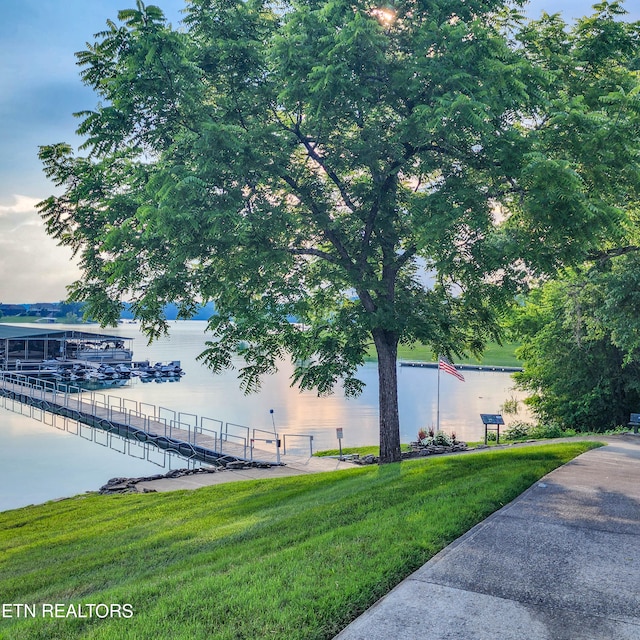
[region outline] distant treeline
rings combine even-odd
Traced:
[[[80,319],[84,314],[84,303],[75,303],[55,302],[53,303],[15,304],[6,304],[0,303],[0,318],[15,317],[27,317],[65,319],[74,316]],[[199,307],[195,314],[189,319],[196,320],[208,320],[214,313],[213,302]],[[174,304],[167,304],[164,308],[164,313],[167,320],[176,320],[178,316],[178,307]],[[130,305],[125,303],[120,319],[133,319],[133,314]]]
[[[82,317],[83,313],[82,308],[82,303],[52,302],[54,303],[12,304],[6,304],[0,303],[0,318],[5,317],[25,317],[48,318],[65,318],[69,316],[73,316]]]
[[[215,308],[213,303],[209,303],[206,305],[200,306],[194,315],[189,319],[194,320],[208,320],[214,313]],[[176,320],[178,317],[178,309],[177,305],[171,303],[164,306],[164,315],[167,320]],[[129,305],[125,303],[125,306],[121,314],[121,319],[132,319],[134,317]]]

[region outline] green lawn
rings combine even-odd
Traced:
[[[470,356],[456,360],[455,363],[463,364],[483,364],[489,366],[521,366],[521,362],[517,360],[514,354],[515,350],[521,344],[513,342],[506,342],[501,345],[494,343],[488,344],[482,358],[478,359]],[[401,345],[398,350],[398,358],[402,360],[426,362],[435,362],[437,357],[430,348],[423,345],[415,345],[411,347]],[[369,360],[376,359],[375,350],[372,346],[369,352]]]
[[[370,446],[346,447],[342,447],[342,455],[358,454],[362,457],[368,455],[379,456],[380,449],[379,445],[368,445]],[[319,457],[330,456],[340,456],[340,449],[328,449],[316,452],[312,455]],[[412,447],[408,444],[401,444],[401,451],[410,451]]]
[[[0,323],[18,324],[19,323],[36,323],[41,318],[38,316],[0,316]]]
[[[315,475],[227,484],[198,490],[144,495],[106,496],[91,495],[0,513],[0,591],[3,603],[25,603],[36,607],[36,618],[0,618],[0,636],[3,640],[100,639],[106,640],[329,639],[375,601],[450,542],[515,497],[549,471],[598,444],[577,442],[419,460]],[[42,618],[41,605],[59,603],[64,614],[71,604],[97,605],[132,605],[133,617]]]

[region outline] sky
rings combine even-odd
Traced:
[[[59,193],[44,175],[37,154],[40,146],[64,141],[76,146],[82,141],[74,134],[79,122],[72,113],[96,107],[96,96],[80,81],[74,53],[85,48],[85,42],[94,42],[93,35],[104,29],[107,19],[115,20],[120,9],[135,7],[135,0],[0,0],[0,168],[0,303],[56,302],[65,299],[67,286],[79,277],[80,273],[68,249],[57,245],[45,232],[43,223],[35,209],[35,204],[52,194]],[[531,0],[527,8],[527,14],[536,19],[543,11],[550,13],[560,12],[568,21],[591,12],[592,0]],[[148,0],[145,4],[158,4],[174,27],[179,25],[185,0]],[[626,0],[627,20],[640,20],[640,3],[636,0]]]

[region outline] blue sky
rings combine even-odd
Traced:
[[[136,5],[134,0],[2,0],[0,28],[0,303],[58,301],[66,296],[66,288],[79,275],[68,250],[58,247],[46,234],[34,207],[35,203],[53,193],[54,189],[44,176],[37,155],[38,145],[64,142],[79,144],[74,132],[78,123],[72,113],[95,107],[96,98],[80,81],[74,53],[83,49],[87,41],[93,42],[93,34],[104,29],[106,20],[116,18],[118,10]],[[528,6],[528,14],[535,18],[542,12],[561,12],[568,20],[590,13],[592,2],[588,0],[532,0]],[[158,4],[174,26],[178,25],[185,0],[149,0],[147,4]],[[637,0],[627,0],[628,20],[640,20],[640,10]]]

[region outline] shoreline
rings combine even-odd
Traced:
[[[334,471],[346,468],[358,468],[349,460],[339,460],[330,456],[314,457],[286,465],[263,467],[255,465],[242,468],[219,468],[175,469],[163,474],[139,477],[114,477],[100,488],[6,509],[0,509],[1,513],[79,498],[83,496],[100,494],[104,495],[129,493],[140,494],[196,489],[217,484],[246,480],[267,479],[327,471]],[[612,444],[619,442],[640,440],[640,435],[629,431],[624,431],[617,434],[593,434],[538,440],[530,440],[486,445],[474,443],[465,450],[440,452],[423,457],[446,457],[468,453],[488,453],[506,449],[575,441],[591,441]],[[415,456],[410,459],[420,458],[424,456]]]
[[[501,365],[492,365],[456,363],[454,367],[458,370],[490,372],[522,372],[524,367],[520,367]],[[411,367],[437,369],[439,364],[436,362],[412,361],[400,360],[398,362],[400,367]]]

